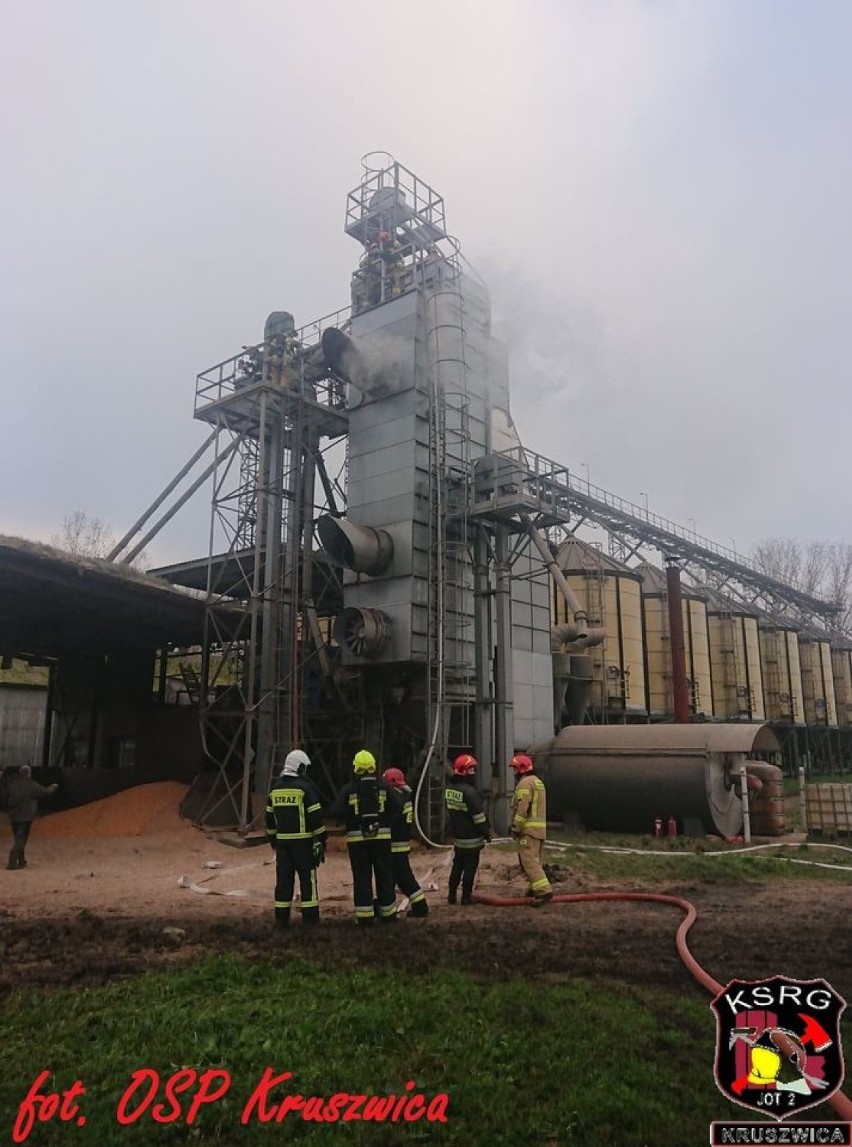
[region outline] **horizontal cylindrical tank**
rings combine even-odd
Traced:
[[[799,635],[799,652],[802,674],[803,695],[805,720],[807,724],[837,727],[837,716],[829,640],[820,638],[803,630]]]
[[[839,642],[831,647],[831,659],[838,724],[843,727],[852,726],[852,647],[843,642]]]
[[[783,724],[804,724],[804,703],[797,626],[782,620],[766,617],[759,620],[759,640],[764,689],[766,720]]]
[[[589,830],[651,834],[655,818],[675,817],[681,824],[691,821],[707,832],[730,836],[738,834],[744,823],[739,781],[740,764],[750,767],[749,754],[778,752],[780,747],[772,731],[765,725],[699,723],[676,725],[586,725],[563,728],[553,739],[530,750],[548,791],[548,813],[550,820],[575,817]]]
[[[711,670],[715,716],[723,721],[764,721],[765,714],[758,628],[758,615],[742,607],[714,591],[700,587],[707,598],[707,608]]]
[[[646,562],[632,568],[641,578],[649,711],[653,717],[670,717],[674,711],[672,665],[666,578],[662,571]],[[686,670],[691,714],[712,717],[714,712],[712,690],[707,609],[704,598],[689,585],[682,583],[681,588]]]
[[[556,555],[558,566],[586,614],[589,626],[603,628],[607,634],[601,643],[584,651],[592,660],[591,711],[598,714],[620,714],[641,716],[647,714],[642,629],[641,580],[636,573],[576,538],[568,538]],[[552,593],[552,618],[554,626],[574,621],[564,597],[554,585]]]

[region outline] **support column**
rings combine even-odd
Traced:
[[[474,555],[474,641],[475,665],[474,752],[482,770],[482,782],[491,786],[492,793],[496,796],[496,790],[498,769],[494,757],[493,702],[491,687],[491,593],[488,566],[488,540],[484,527],[477,526],[473,545]]]
[[[494,791],[494,825],[498,833],[507,834],[509,823],[509,786],[508,781],[509,763],[514,752],[514,741],[511,606],[511,586],[508,527],[499,523],[495,528],[496,618],[495,680],[495,713],[496,783]]]

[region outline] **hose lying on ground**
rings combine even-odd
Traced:
[[[689,950],[686,940],[687,933],[697,917],[697,910],[692,903],[679,897],[663,894],[625,891],[621,892],[608,892],[561,894],[554,895],[550,903],[571,903],[614,900],[639,900],[673,905],[683,910],[686,914],[677,931],[676,942],[678,953],[686,967],[698,982],[715,996],[724,990],[724,986],[712,978],[698,963]],[[501,907],[531,906],[534,902],[532,897],[501,897],[487,896],[474,893],[475,902]],[[852,1121],[852,1100],[839,1091],[826,1100],[841,1119]]]

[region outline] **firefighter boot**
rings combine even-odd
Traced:
[[[282,928],[286,928],[290,922],[291,908],[283,908],[275,907],[275,922],[277,927]]]

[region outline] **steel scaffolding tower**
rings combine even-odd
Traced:
[[[325,460],[344,439],[348,423],[344,387],[325,369],[319,339],[324,329],[344,323],[347,315],[339,311],[299,331],[267,329],[265,341],[201,373],[197,378],[195,417],[212,425],[217,434],[206,589],[207,622],[198,689],[204,752],[218,768],[218,778],[199,817],[236,822],[242,834],[253,828],[267,793],[276,747],[306,745],[311,731],[305,726],[303,697],[329,676],[328,621],[339,609],[340,587],[333,569],[316,561],[313,524],[320,512],[337,512],[337,499],[343,497],[342,476],[331,478]]]

